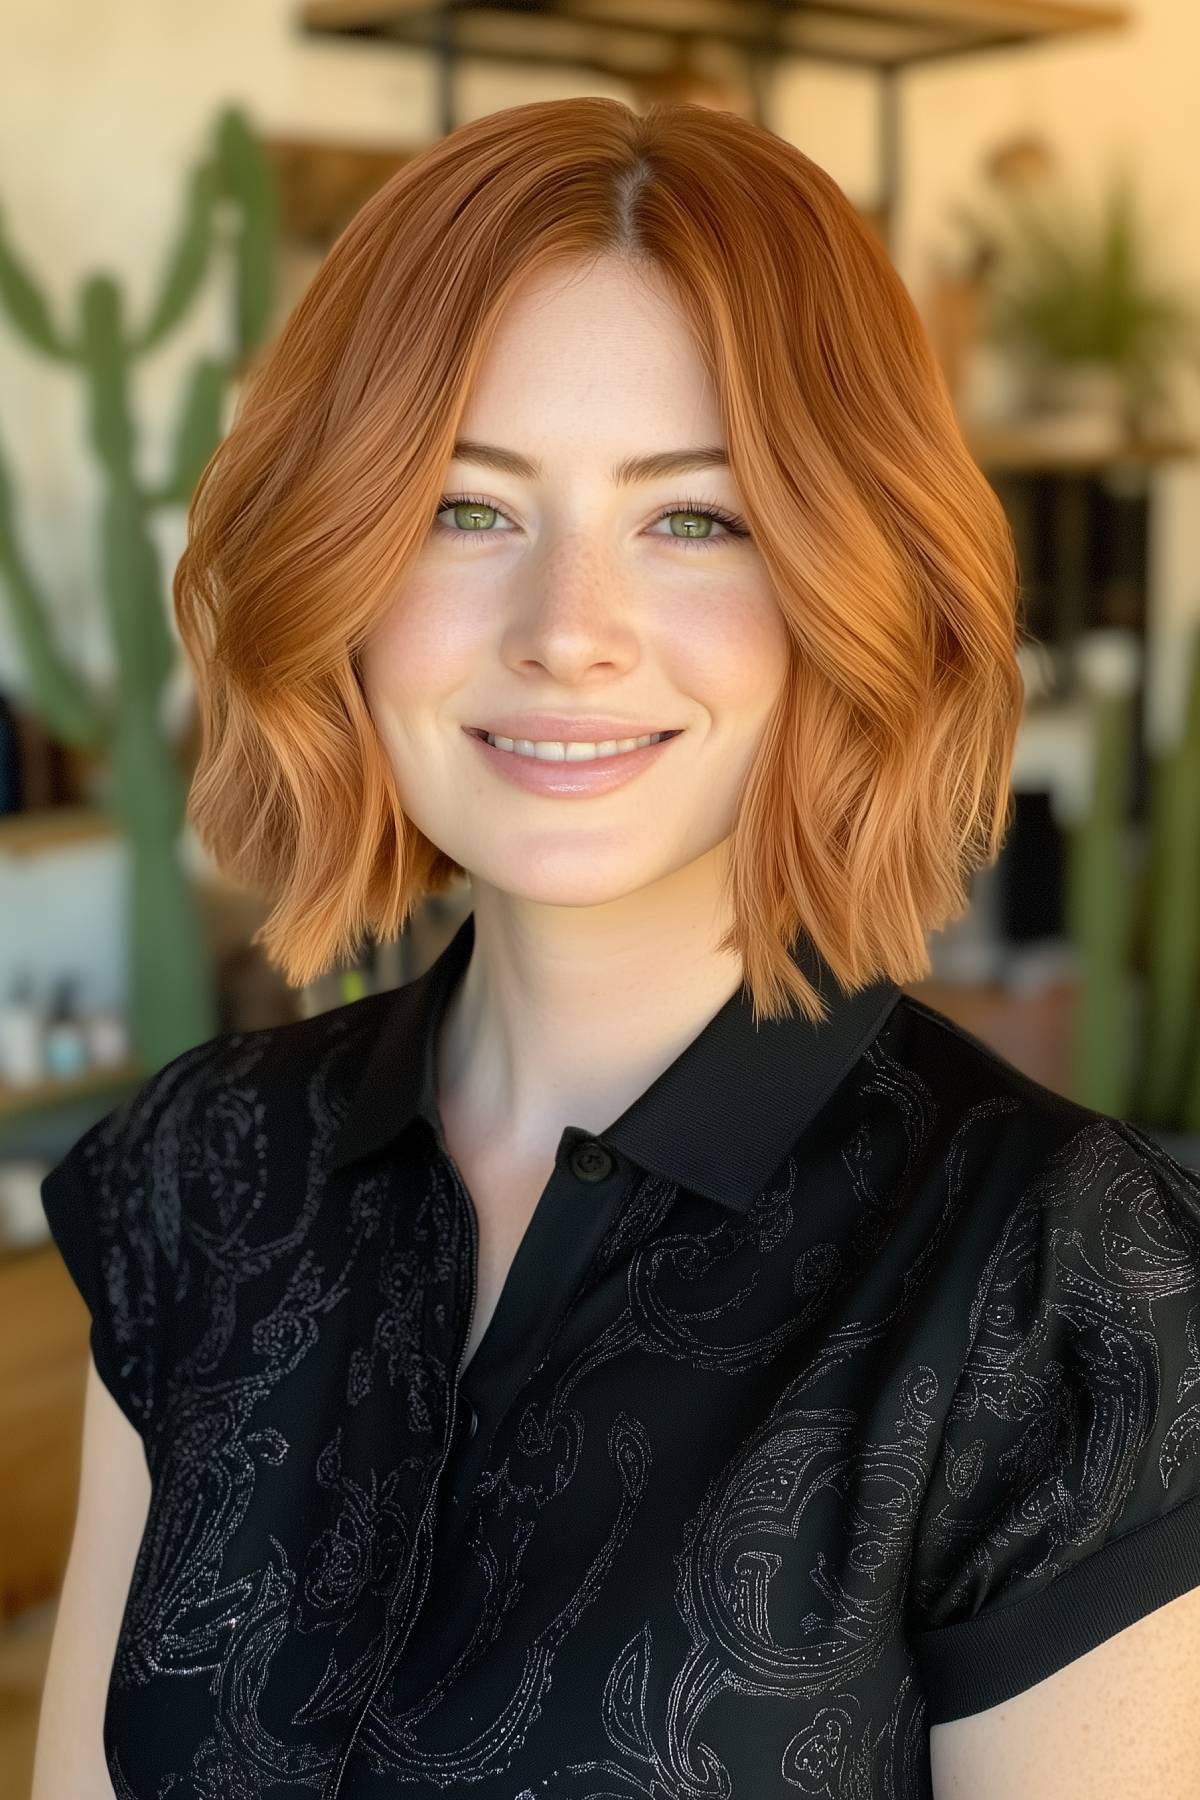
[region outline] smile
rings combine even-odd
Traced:
[[[679,731],[665,732],[643,739],[571,744],[559,742],[536,743],[526,740],[495,739],[484,732],[463,727],[465,733],[478,748],[478,753],[493,771],[527,792],[562,797],[582,797],[601,794],[628,783],[662,757],[667,746],[683,733]]]

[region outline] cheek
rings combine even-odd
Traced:
[[[368,697],[386,706],[420,710],[436,706],[443,696],[461,686],[478,660],[479,640],[468,613],[438,605],[432,592],[411,591],[391,607],[362,650],[360,664]]]
[[[686,619],[676,618],[663,654],[680,692],[692,693],[715,711],[764,710],[787,674],[788,636],[785,622],[772,593],[741,586],[723,595],[713,595],[690,607]]]

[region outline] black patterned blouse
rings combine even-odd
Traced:
[[[1133,1127],[1055,1096],[925,1004],[884,982],[847,998],[803,936],[794,951],[832,1006],[829,1020],[754,1023],[744,985],[619,1120],[598,1135],[568,1124],[482,1344],[459,1376],[473,1305],[475,1214],[441,1133],[432,1084],[434,1031],[474,944],[472,913],[422,976],[293,1024],[220,1036],[179,1056],[80,1138],[42,1186],[50,1228],[90,1309],[97,1369],[143,1438],[153,1492],[108,1685],[103,1744],[117,1800],[389,1799],[437,1792],[509,1800],[783,1800],[787,1796],[930,1796],[930,1725],[997,1705],[1200,1582],[1200,1180]]]

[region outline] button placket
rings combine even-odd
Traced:
[[[519,1250],[491,1324],[463,1378],[476,1392],[458,1388],[455,1459],[449,1473],[449,1514],[461,1519],[465,1503],[490,1456],[495,1457],[496,1435],[513,1408],[524,1406],[528,1382],[544,1362],[546,1350],[560,1323],[559,1310],[569,1307],[608,1228],[617,1196],[597,1206],[596,1188],[613,1181],[621,1160],[602,1143],[576,1130],[560,1148],[554,1169],[530,1230],[541,1242],[538,1255],[531,1258],[529,1234]],[[569,1270],[572,1274],[549,1305],[553,1284]]]

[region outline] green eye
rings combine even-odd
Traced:
[[[728,538],[745,538],[750,534],[740,519],[721,508],[697,501],[686,500],[663,510],[651,523],[654,527],[668,519],[672,521],[670,536],[677,544],[703,549],[717,545]],[[441,535],[468,536],[507,535],[507,531],[498,534],[493,528],[497,519],[507,519],[508,515],[484,497],[475,495],[444,495],[439,502],[432,528]],[[674,522],[677,518],[693,521],[693,525],[681,531],[676,531]],[[454,523],[444,525],[439,522],[443,513],[453,513]],[[722,528],[715,537],[710,527],[715,523]],[[695,521],[704,521],[702,529],[695,529]]]
[[[661,516],[659,522],[664,518],[672,520],[672,535],[679,535],[692,540],[711,536],[711,530],[693,530],[689,528],[686,532],[675,533],[674,521],[678,519],[701,520],[710,527],[712,523],[717,522],[714,514],[703,510],[678,510]]]
[[[490,514],[493,518],[499,514],[499,509],[485,501],[464,497],[449,497],[443,499],[439,505],[437,517],[447,510],[455,514],[455,526],[443,529],[467,532],[485,530],[490,521],[480,518],[480,514]]]

